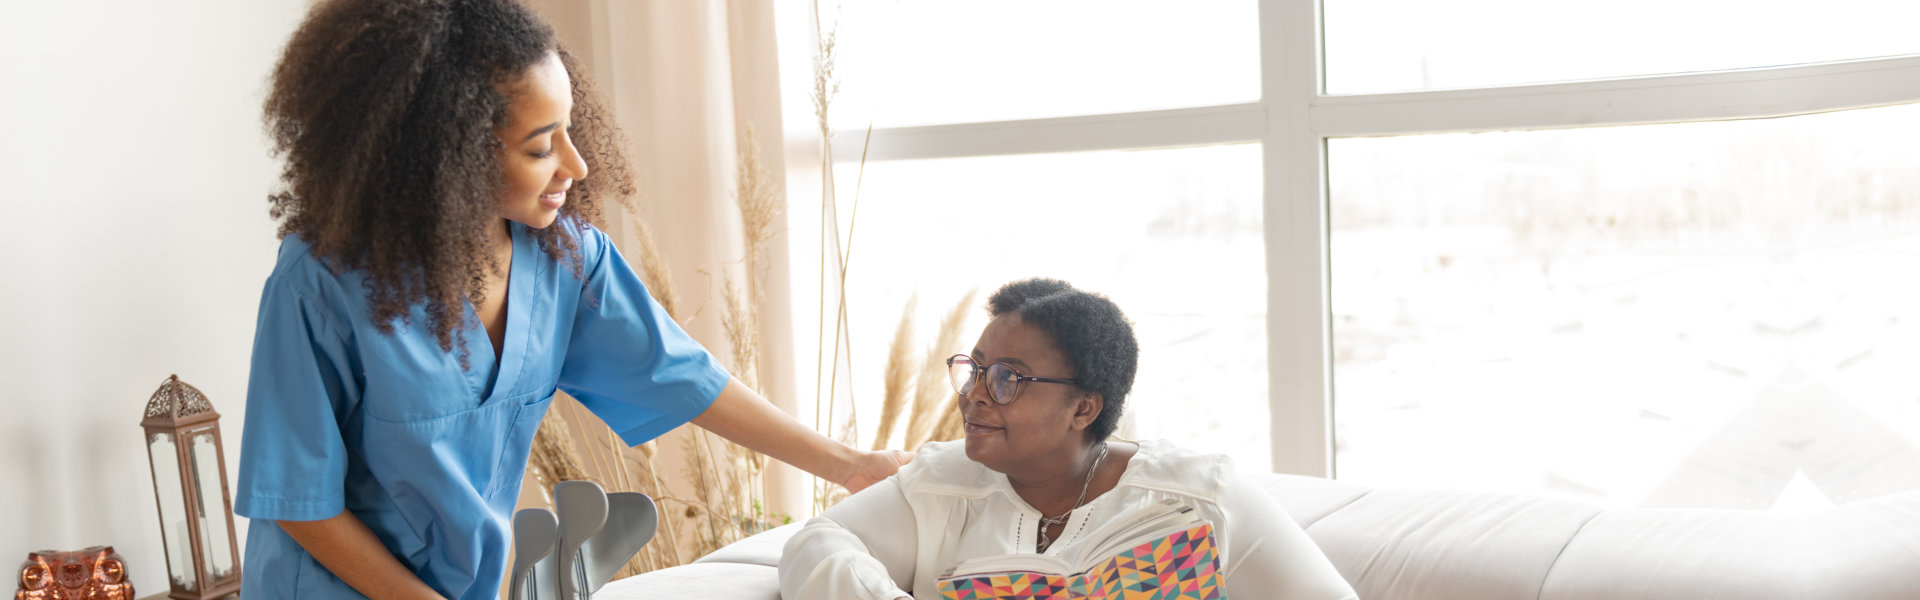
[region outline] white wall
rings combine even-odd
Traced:
[[[278,245],[265,200],[278,172],[258,123],[266,75],[306,6],[306,0],[0,0],[0,227],[0,384],[0,523],[0,565],[13,565],[30,551],[111,544],[123,555],[140,595],[164,592],[166,575],[151,478],[138,424],[146,398],[173,372],[203,390],[221,413],[229,477],[235,474],[257,297]]]

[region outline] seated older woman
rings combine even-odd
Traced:
[[[1303,531],[1263,493],[1237,478],[1226,457],[1189,452],[1164,441],[1110,441],[1137,370],[1138,345],[1128,321],[1113,302],[1056,280],[1032,279],[1005,285],[988,300],[992,319],[969,355],[955,355],[948,362],[965,428],[965,442],[930,443],[898,475],[851,497],[809,522],[787,543],[780,566],[781,593],[786,600],[940,598],[937,580],[957,563],[970,558],[1025,553],[1060,555],[1094,540],[1122,514],[1168,500],[1186,504],[1211,523],[1229,599],[1352,599],[1355,593]]]

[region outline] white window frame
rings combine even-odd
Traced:
[[[859,135],[835,135],[834,157],[844,161],[869,161],[1176,147],[1255,142],[1263,144],[1263,223],[1266,242],[1268,370],[1272,469],[1276,472],[1333,477],[1329,245],[1326,141],[1330,138],[1606,126],[1764,118],[1920,102],[1920,55],[1708,72],[1419,92],[1325,95],[1319,0],[1258,0],[1262,99],[1253,103],[1088,116],[874,129],[870,141]]]

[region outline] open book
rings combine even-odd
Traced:
[[[1120,516],[1088,542],[1057,555],[1019,554],[983,557],[962,561],[940,577],[937,584],[943,600],[1070,600],[1089,599],[1130,600],[1224,600],[1226,596],[1212,524],[1199,517],[1192,508],[1170,499]]]

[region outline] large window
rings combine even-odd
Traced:
[[[1054,275],[1112,295],[1137,321],[1145,348],[1131,431],[1234,454],[1244,467],[1336,477],[1370,483],[1547,493],[1619,505],[1728,506],[1790,509],[1920,487],[1920,385],[1897,374],[1920,353],[1912,339],[1920,288],[1893,274],[1920,270],[1920,173],[1904,133],[1920,129],[1920,49],[1900,27],[1914,9],[1871,1],[1798,6],[1696,1],[1592,6],[1483,0],[1438,8],[1411,0],[1207,0],[1171,10],[1162,2],[936,3],[850,1],[821,9],[837,32],[833,151],[842,231],[854,229],[847,288],[856,398],[877,399],[881,363],[907,297],[918,293],[923,332],[967,290],[1029,275]],[[820,182],[809,91],[814,22],[806,2],[782,15],[793,224],[819,223]],[[820,232],[793,227],[796,297],[810,299]]]

